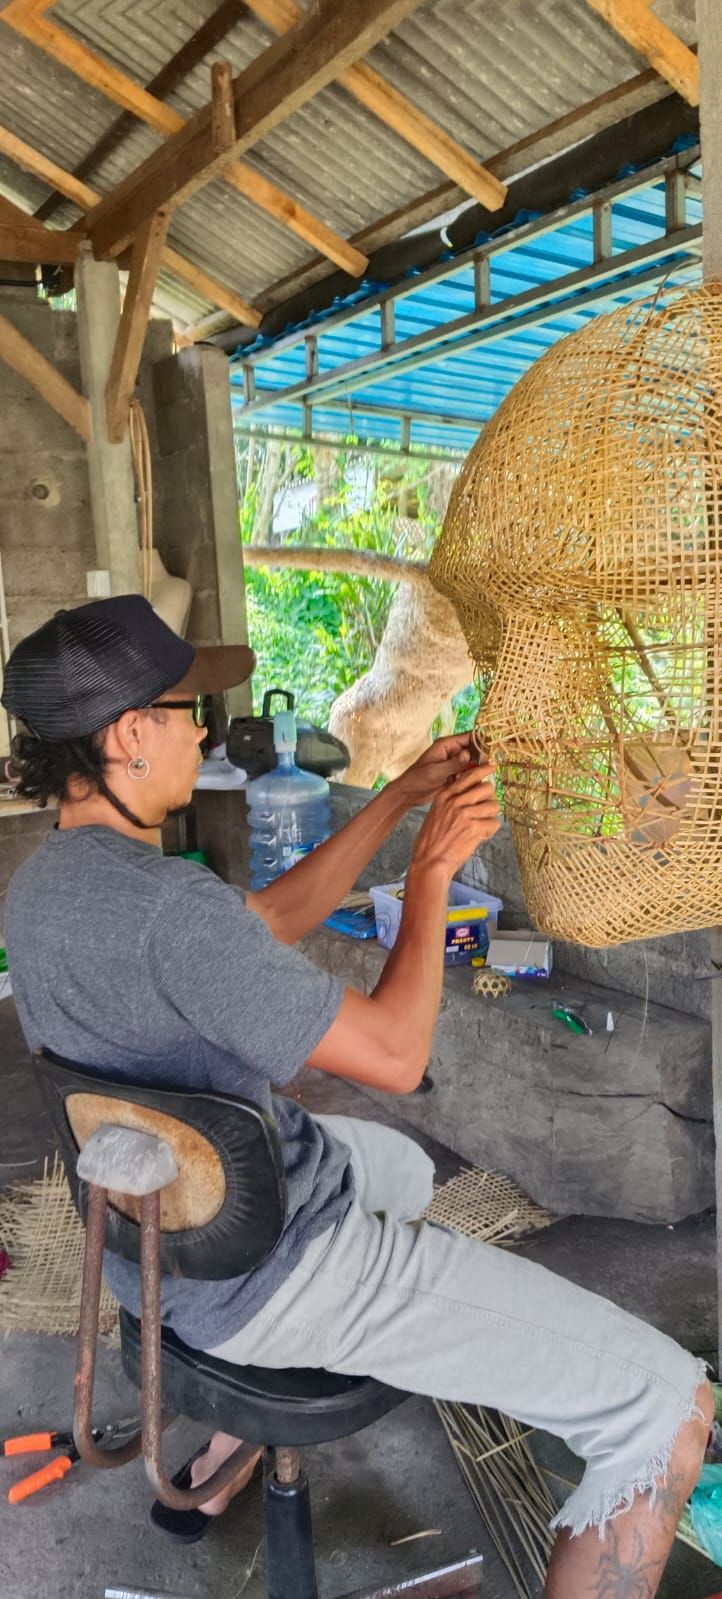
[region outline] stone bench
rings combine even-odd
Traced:
[[[409,1122],[443,1142],[473,1164],[495,1168],[515,1179],[535,1199],[558,1214],[580,1213],[670,1224],[715,1204],[710,1029],[706,1020],[559,972],[543,983],[519,983],[505,999],[487,1003],[472,992],[473,968],[447,969],[442,1006],[429,1062],[430,1090],[403,1097],[398,1107]],[[308,937],[302,947],[315,962],[366,993],[375,985],[387,956],[375,941],[359,942],[322,928]],[[572,1034],[551,1012],[557,1000],[582,1013],[593,1030],[592,1036]],[[614,1032],[605,1030],[608,1010],[614,1015]]]

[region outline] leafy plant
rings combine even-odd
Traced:
[[[389,615],[395,587],[386,581],[343,573],[253,567],[246,571],[246,591],[250,634],[259,661],[255,676],[257,699],[269,687],[280,686],[294,690],[299,711],[315,721],[326,722],[332,701],[371,667]],[[422,459],[372,458],[347,448],[328,452],[323,475],[323,495],[316,510],[304,516],[284,541],[295,546],[366,550],[418,560],[428,558],[441,522],[431,502],[431,472]],[[286,486],[314,477],[318,466],[311,451],[295,446],[288,447],[279,464],[279,476]],[[252,542],[263,458],[261,454],[246,492],[241,495],[240,526],[243,543]],[[455,697],[454,719],[460,727],[472,725],[475,713],[475,690]],[[364,460],[368,477],[366,503],[358,509],[358,460]],[[239,446],[239,485],[248,481],[246,440]]]

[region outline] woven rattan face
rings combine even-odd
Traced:
[[[481,435],[457,482],[431,568],[433,582],[454,601],[474,658],[493,678],[477,724],[479,737],[497,754],[530,912],[542,931],[570,940],[599,946],[722,922],[722,283],[686,293],[614,311],[553,347],[519,382]]]

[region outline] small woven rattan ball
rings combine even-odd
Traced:
[[[473,981],[473,991],[487,1000],[493,1000],[503,997],[512,991],[512,980],[506,975],[491,968],[482,968],[476,974]]]

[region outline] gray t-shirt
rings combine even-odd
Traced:
[[[243,892],[220,881],[211,871],[101,826],[87,826],[65,831],[51,830],[41,848],[17,870],[7,891],[5,931],[13,993],[30,1050],[45,1048],[111,1078],[161,1087],[217,1090],[248,1098],[274,1114],[281,1139],[288,1191],[285,1233],[269,1258],[252,1272],[220,1283],[162,1278],[162,1319],[193,1347],[212,1348],[230,1338],[263,1307],[300,1260],[309,1242],[344,1217],[354,1192],[348,1147],[324,1131],[293,1099],[271,1096],[271,1084],[282,1086],[293,1078],[335,1019],[343,996],[343,983],[314,966],[294,948],[276,942],[261,919],[245,907]],[[106,1253],[105,1274],[112,1291],[135,1315],[140,1313],[139,1269]]]

